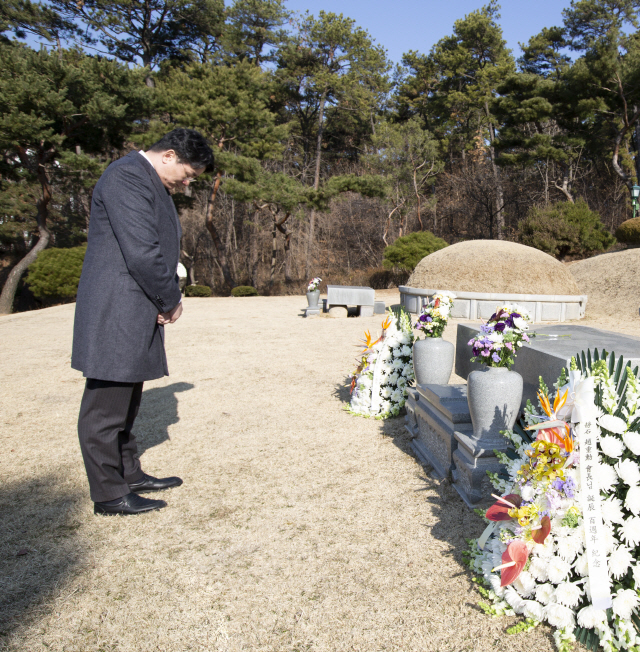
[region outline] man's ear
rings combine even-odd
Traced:
[[[173,149],[168,149],[170,150],[164,151],[162,157],[163,163],[169,163],[176,159],[177,159],[177,155]]]

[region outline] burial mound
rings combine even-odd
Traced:
[[[604,254],[573,263],[567,267],[574,277],[581,292],[588,295],[587,315],[591,317],[610,317],[615,319],[616,316],[637,318],[640,305],[640,247],[627,250]]]
[[[466,292],[511,294],[580,295],[580,290],[568,268],[551,256],[534,248],[512,242],[492,240],[473,240],[452,245],[427,256],[420,261],[406,284],[408,287]]]

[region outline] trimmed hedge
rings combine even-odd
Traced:
[[[447,242],[428,231],[415,232],[399,238],[391,245],[385,248],[383,256],[383,267],[390,269],[394,268],[412,272],[420,261],[426,256],[447,246]]]
[[[615,233],[615,237],[622,243],[634,245],[640,245],[640,217],[636,217],[625,221],[619,226]]]
[[[39,253],[36,259],[29,267],[25,281],[36,298],[43,299],[47,298],[66,299],[72,299],[76,296],[86,250],[86,245],[64,249],[56,248],[46,249]]]
[[[212,290],[209,286],[199,285],[187,285],[185,288],[185,297],[212,297]]]
[[[237,286],[231,290],[231,296],[236,297],[254,296],[258,296],[258,291],[254,287],[250,286]]]

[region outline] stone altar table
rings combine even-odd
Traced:
[[[375,296],[375,291],[373,288],[360,286],[349,286],[327,285],[327,309],[336,308],[346,308],[349,306],[358,306],[359,316],[371,316],[374,314]]]

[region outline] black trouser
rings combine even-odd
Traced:
[[[143,383],[129,383],[87,379],[79,413],[78,428],[79,440],[89,483],[91,499],[95,502],[102,502],[116,499],[130,493],[129,484],[142,479],[143,475],[140,464],[135,437],[131,432],[140,405]]]

